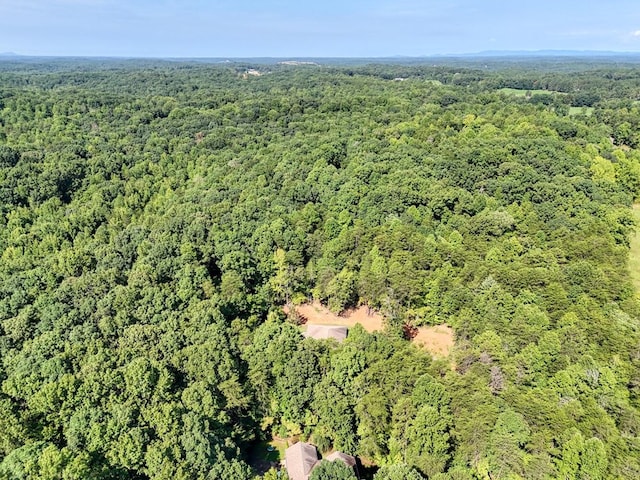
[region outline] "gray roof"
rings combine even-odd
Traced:
[[[311,324],[307,324],[307,330],[302,334],[306,337],[317,339],[326,339],[333,338],[340,342],[344,340],[347,336],[348,328],[343,326],[319,325]]]
[[[336,451],[324,458],[329,461],[333,461],[340,460],[348,466],[353,468],[356,464],[356,461],[354,457],[344,453]]]
[[[288,475],[291,480],[308,480],[311,471],[318,461],[318,458],[315,446],[304,442],[299,442],[286,449],[285,454],[285,464]]]

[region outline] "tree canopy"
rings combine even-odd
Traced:
[[[640,478],[640,306],[628,273],[629,240],[636,227],[630,206],[640,198],[640,74],[637,69],[610,65],[546,68],[402,65],[303,66],[172,62],[0,62],[0,478],[253,479],[258,473],[250,453],[257,442],[275,435],[310,439],[322,452],[337,449],[381,467],[374,478],[474,479]],[[335,312],[365,304],[385,315],[386,331],[370,333],[356,325],[343,343],[304,338],[296,321],[285,316],[282,305],[316,299]],[[403,328],[445,324],[454,328],[456,345],[449,359],[436,358],[403,337]],[[314,475],[326,479],[341,463],[322,462]],[[243,75],[251,67],[262,75]]]

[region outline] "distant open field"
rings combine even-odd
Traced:
[[[529,97],[533,96],[537,94],[555,94],[566,95],[566,93],[562,92],[547,90],[535,89],[531,90],[508,88],[503,88],[496,91],[512,96],[517,97]],[[582,107],[570,106],[569,109],[569,115],[572,116],[583,114],[587,116],[592,116],[595,107]]]
[[[590,116],[593,114],[594,108],[595,107],[575,107],[573,106],[569,108],[569,114],[570,116],[582,114],[584,113],[586,116]]]
[[[637,225],[635,233],[631,237],[630,242],[629,265],[631,279],[637,295],[640,295],[640,203],[638,203],[633,205],[634,218],[636,221]]]
[[[552,91],[548,90],[536,89],[531,90],[523,89],[503,88],[496,91],[500,92],[498,93],[503,93],[517,97],[521,97],[532,96],[536,94],[551,94],[556,93],[565,94],[562,92]]]

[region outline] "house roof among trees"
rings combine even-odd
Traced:
[[[285,463],[287,472],[291,480],[308,480],[308,479],[313,468],[318,461],[317,452],[315,446],[304,442],[298,442],[285,450]]]
[[[354,457],[350,455],[337,451],[336,451],[324,458],[329,461],[334,461],[338,460],[343,462],[348,466],[353,468],[356,464],[356,461]]]
[[[319,325],[309,324],[308,323],[306,333],[305,331],[304,336],[316,339],[326,339],[333,338],[340,342],[344,340],[347,336],[348,332],[348,327],[343,326]]]

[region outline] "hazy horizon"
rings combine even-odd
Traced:
[[[160,55],[150,56],[122,55],[84,55],[62,54],[27,54],[11,51],[0,51],[0,57],[9,58],[13,57],[20,58],[40,58],[63,59],[67,58],[90,59],[137,60],[178,60],[210,60],[222,62],[228,61],[259,60],[295,61],[332,60],[365,60],[369,59],[418,61],[422,59],[429,60],[433,59],[462,58],[477,59],[492,58],[498,59],[503,58],[560,58],[564,57],[577,58],[600,58],[625,56],[632,57],[640,56],[640,51],[586,50],[493,50],[489,51],[468,52],[410,56],[401,54],[382,56],[313,56],[304,55],[276,56],[186,56],[164,56]]]

